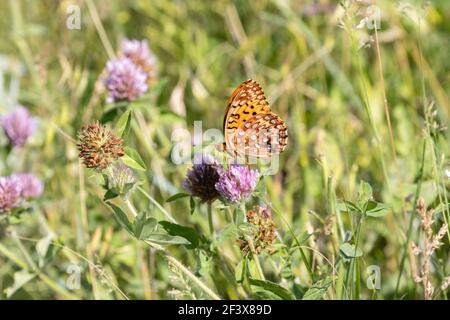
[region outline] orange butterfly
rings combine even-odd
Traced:
[[[224,119],[224,123],[223,127],[225,138],[224,148],[229,154],[233,156],[265,158],[269,158],[274,154],[278,154],[284,151],[287,144],[288,136],[288,131],[286,126],[279,116],[272,112],[265,98],[264,93],[259,83],[254,80],[249,79],[238,86],[234,91],[228,101]]]

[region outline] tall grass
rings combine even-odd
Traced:
[[[442,128],[448,125],[450,115],[449,56],[450,5],[444,1],[433,1],[425,8],[419,0],[399,5],[392,1],[376,1],[381,11],[381,29],[356,28],[368,6],[345,0],[343,7],[331,1],[304,2],[274,0],[248,1],[154,1],[79,1],[82,22],[80,31],[66,28],[68,1],[7,1],[0,2],[5,18],[0,21],[0,55],[23,64],[26,70],[21,80],[19,101],[40,118],[39,132],[23,152],[14,152],[1,159],[0,175],[10,174],[9,170],[32,170],[45,181],[45,193],[31,212],[8,226],[0,225],[0,298],[89,299],[274,298],[251,281],[270,281],[286,289],[294,298],[339,299],[423,299],[426,291],[414,281],[417,268],[410,243],[423,243],[416,203],[422,197],[430,210],[434,209],[435,228],[449,221],[449,157],[450,133]],[[285,120],[289,131],[288,147],[281,156],[279,173],[262,178],[254,202],[271,206],[278,234],[274,254],[257,256],[245,265],[230,226],[236,213],[216,201],[211,206],[191,202],[188,197],[166,202],[173,195],[183,191],[182,184],[190,164],[176,165],[171,160],[173,130],[181,127],[193,133],[193,121],[202,120],[203,130],[222,127],[227,98],[238,84],[251,77],[261,82],[272,109]],[[159,78],[143,99],[131,106],[133,112],[127,144],[138,151],[148,169],[138,173],[141,183],[127,202],[116,202],[132,218],[145,210],[151,217],[191,227],[207,239],[205,249],[176,246],[161,247],[134,239],[119,225],[110,206],[105,205],[101,177],[83,167],[77,157],[76,132],[82,125],[105,117],[112,106],[105,101],[104,68],[123,38],[147,39],[158,58]],[[432,299],[447,299],[448,289],[437,289],[448,277],[450,229],[431,257],[430,280],[436,287]],[[71,279],[70,266],[80,267],[80,288],[72,290],[66,284]],[[369,199],[383,205],[386,214],[378,218],[370,214]],[[0,115],[10,107],[0,96]],[[239,280],[243,270],[248,270],[252,279]],[[5,149],[6,140],[0,133],[0,148]],[[367,284],[371,281],[381,280],[378,288]],[[380,274],[369,273],[377,267]]]

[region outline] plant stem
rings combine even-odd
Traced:
[[[379,68],[379,74],[381,81],[383,97],[384,106],[387,123],[390,136],[390,139],[392,151],[394,158],[395,161],[396,159],[396,153],[393,133],[390,116],[389,111],[388,103],[386,94],[385,83],[383,72],[381,56],[378,37],[378,33],[377,30],[379,26],[378,26],[375,21],[375,28],[374,26],[375,34],[376,49]]]
[[[37,272],[39,270],[38,269],[37,265],[36,265],[26,249],[20,239],[19,239],[15,230],[12,230],[10,234],[12,236],[11,237],[19,248],[20,252],[22,252],[26,262],[33,272]]]
[[[89,224],[87,211],[86,200],[87,196],[85,186],[85,182],[84,169],[81,161],[79,159],[78,164],[79,188],[80,214],[79,212],[81,223],[82,235],[81,239],[85,250],[86,256],[89,260],[93,261],[94,259],[91,249],[89,241],[90,235],[89,228]],[[98,291],[96,275],[93,266],[89,265],[89,274],[91,282],[93,295],[95,300],[99,300],[99,295]]]
[[[164,254],[164,257],[184,274],[202,290],[206,294],[213,300],[221,300],[221,298],[216,294],[198,278],[186,267],[179,261],[175,257],[171,256],[169,252],[162,246],[147,240],[144,240],[145,243],[151,247]],[[137,216],[136,210],[133,205],[129,199],[125,199],[124,201],[127,205],[130,210],[133,214],[133,215]]]
[[[26,262],[21,259],[5,247],[0,243],[0,253],[7,257],[24,270],[28,270],[32,272],[50,288],[61,295],[63,297],[67,299],[73,300],[77,300],[81,299],[77,296],[72,294],[59,285],[40,270],[39,270],[26,249],[14,229],[11,233],[11,237],[18,246],[25,258]]]
[[[274,208],[272,208],[272,211],[277,214],[277,215],[286,225],[297,246],[303,262],[304,263],[307,270],[312,281],[314,282],[316,281],[316,277],[312,269],[311,265],[304,252],[301,244],[294,232],[291,226],[287,220]],[[265,205],[269,206],[266,201],[262,198],[260,198],[265,204]]]
[[[264,274],[262,268],[260,264],[259,258],[254,246],[253,239],[248,239],[247,242],[250,248],[252,255],[252,257],[255,262],[256,267],[258,274],[259,279],[261,280],[265,280]],[[240,206],[242,211],[244,215],[245,222],[246,220],[246,211],[245,202],[242,202]]]
[[[208,223],[212,246],[214,251],[216,251],[218,255],[218,248],[217,246],[214,226],[212,214],[212,207],[211,203],[208,203],[207,206]]]
[[[354,262],[354,268],[357,269],[352,272],[352,276],[355,276],[354,282],[356,282],[354,293],[354,299],[359,299],[360,279],[360,271],[359,258],[355,257]],[[361,218],[360,224],[359,224],[357,233],[356,237],[355,248],[355,256],[360,242],[360,237],[362,228],[366,217],[366,213],[364,212],[363,216]]]
[[[213,220],[212,215],[212,208],[211,203],[208,203],[207,206],[208,223],[209,227],[209,231],[212,238],[213,240],[215,236]]]
[[[356,256],[359,243],[362,226],[365,218],[365,211],[363,215],[359,220],[355,238],[356,238],[355,243],[354,257],[351,259],[349,269],[347,270],[346,281],[346,287],[350,289],[350,282],[360,281],[359,277],[355,279],[359,274],[358,270],[355,268],[359,268],[359,264],[358,264],[354,262],[358,259]],[[359,299],[359,284],[358,284],[351,293],[352,293],[354,299]],[[356,272],[356,277],[355,275]]]
[[[128,198],[126,199],[124,199],[124,201],[127,206],[132,214],[135,219],[138,215],[137,211],[133,204],[132,204]]]
[[[139,186],[137,186],[137,189],[149,200],[165,215],[168,220],[173,223],[177,223],[177,222],[167,210],[163,207],[152,197],[142,188]]]
[[[265,277],[262,268],[260,264],[259,258],[254,247],[253,240],[248,240],[248,242],[250,249],[252,253],[252,257],[255,262],[256,267],[260,280],[265,280]]]
[[[328,176],[327,190],[329,209],[331,214],[336,216],[338,229],[341,241],[344,241],[345,237],[345,231],[340,210],[336,210],[335,202],[336,200],[333,183],[333,179],[332,176]]]
[[[420,168],[418,174],[418,179],[414,199],[413,206],[410,218],[409,225],[407,233],[407,237],[403,249],[403,253],[399,269],[399,274],[397,279],[394,297],[395,300],[397,298],[399,286],[405,263],[408,249],[409,242],[412,234],[413,227],[414,215],[416,211],[418,196],[419,198],[421,187],[422,181],[425,156],[426,145],[426,141],[424,139],[423,143],[421,161]]]
[[[213,300],[221,300],[221,298],[208,287],[186,267],[179,261],[168,252],[161,246],[157,244],[153,243],[149,241],[145,241],[148,245],[154,248],[160,252],[164,254],[164,256],[168,262],[173,264],[177,268],[187,277],[194,283],[206,294]]]
[[[88,7],[89,13],[101,40],[102,43],[107,53],[109,58],[112,59],[116,57],[115,53],[111,44],[108,38],[105,30],[102,23],[95,5],[92,0],[86,0],[86,3]]]

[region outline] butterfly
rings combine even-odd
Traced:
[[[286,125],[280,117],[271,111],[270,107],[264,95],[263,89],[257,81],[250,79],[240,84],[234,91],[228,100],[227,107],[224,118],[223,126],[225,141],[223,147],[232,157],[246,157],[269,158],[274,154],[280,154],[286,147],[288,139],[288,131]]]

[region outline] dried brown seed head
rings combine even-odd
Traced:
[[[108,127],[96,121],[95,123],[83,126],[78,133],[78,141],[77,145],[79,152],[79,156],[83,163],[86,167],[98,170],[103,170],[110,166],[113,162],[124,155],[123,140],[115,135]]]

